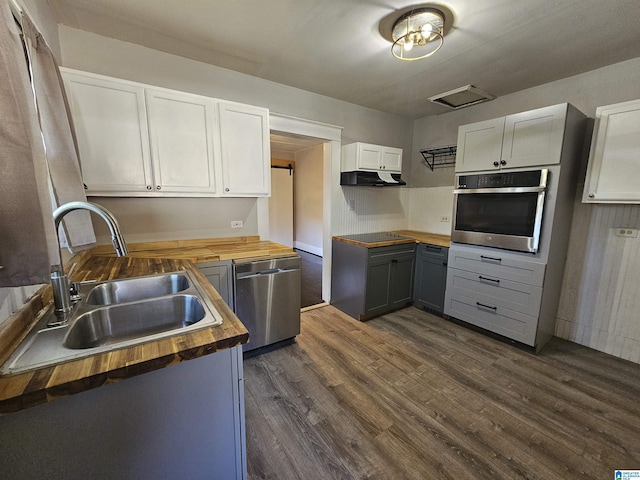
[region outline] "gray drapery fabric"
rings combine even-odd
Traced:
[[[28,17],[22,15],[22,29],[28,53],[28,58],[31,68],[37,108],[53,190],[54,208],[71,201],[86,201],[78,160],[75,140],[72,133],[68,105],[58,67],[51,51],[41,35]],[[76,252],[93,247],[96,241],[89,212],[85,211],[76,211],[65,216],[60,231],[60,241],[62,246],[69,246],[72,251]]]
[[[48,186],[49,178],[40,129],[36,115],[34,101],[30,85],[28,71],[19,29],[13,17],[7,0],[0,0],[0,226],[0,286],[18,286],[48,282],[51,265],[60,263],[59,250],[51,214],[52,210]]]
[[[0,267],[0,288],[45,283],[49,281],[51,266],[61,264],[57,235],[53,222],[54,196],[57,201],[84,200],[84,192],[67,194],[65,184],[77,177],[78,187],[82,189],[73,140],[58,140],[61,131],[70,132],[68,116],[61,114],[59,106],[63,93],[58,79],[58,93],[51,93],[56,83],[50,80],[59,73],[48,48],[41,49],[44,44],[27,18],[21,19],[29,31],[32,69],[38,76],[35,89],[40,91],[39,98],[45,126],[41,131],[29,75],[29,69],[19,28],[11,12],[8,0],[0,0]],[[69,238],[72,242],[79,238],[79,245],[90,246],[95,241],[92,227],[88,234],[75,224],[67,225]],[[70,149],[73,153],[71,165],[60,160]],[[51,166],[50,171],[43,142],[47,137]],[[87,217],[78,216],[80,224],[87,223]],[[52,182],[56,185],[52,193]],[[53,64],[54,74],[50,71]]]

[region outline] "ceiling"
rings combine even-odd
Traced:
[[[414,118],[446,112],[448,108],[428,102],[428,97],[468,84],[495,95],[500,96],[604,66],[640,56],[640,0],[438,0],[431,5],[440,4],[453,13],[453,21],[442,48],[434,56],[416,62],[403,62],[392,57],[389,43],[379,32],[379,22],[395,11],[417,3],[408,0],[134,0],[48,0],[58,23],[197,60],[386,112]]]

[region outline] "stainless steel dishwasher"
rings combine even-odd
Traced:
[[[295,337],[300,333],[300,304],[301,300],[300,271],[301,259],[297,255],[287,257],[253,261],[233,261],[234,283],[235,313],[248,329],[251,341],[243,346],[243,351],[249,351]]]

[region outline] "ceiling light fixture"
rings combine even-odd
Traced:
[[[393,56],[401,60],[413,61],[429,57],[439,50],[443,44],[445,19],[445,14],[440,10],[430,7],[416,7],[400,15],[395,21],[392,28],[391,36],[393,43],[391,50]]]

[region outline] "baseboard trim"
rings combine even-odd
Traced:
[[[294,241],[294,248],[322,257],[323,255],[323,249],[320,247],[318,247],[308,244],[302,242]]]

